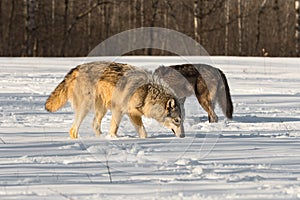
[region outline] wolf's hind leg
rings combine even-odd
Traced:
[[[83,120],[86,116],[89,110],[87,106],[84,104],[85,105],[80,105],[79,109],[75,109],[75,119],[71,128],[69,132],[71,138],[74,139],[78,138],[78,131],[81,124]]]
[[[143,125],[141,116],[132,114],[129,114],[130,119],[139,135],[140,138],[146,138],[147,136],[147,134]]]
[[[107,111],[108,110],[103,110],[103,111],[95,113],[95,116],[93,122],[93,128],[96,135],[96,136],[100,136],[102,134],[101,127],[101,122],[103,118]]]
[[[215,112],[214,111],[214,103],[209,99],[209,95],[206,93],[204,94],[200,94],[202,95],[198,94],[196,96],[198,101],[203,108],[208,114],[208,118],[210,123],[218,122],[218,118]]]
[[[107,109],[103,106],[102,102],[98,101],[96,101],[95,106],[95,116],[93,122],[93,128],[96,135],[96,136],[100,136],[102,133],[101,128],[101,124],[102,118],[103,118],[107,111]]]

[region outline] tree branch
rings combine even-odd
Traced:
[[[72,24],[69,25],[67,31],[68,36],[74,27],[78,22],[80,20],[86,16],[99,6],[107,4],[108,4],[112,3],[108,1],[102,2],[98,0],[97,2],[93,4],[90,8],[85,11],[78,14],[75,18]]]

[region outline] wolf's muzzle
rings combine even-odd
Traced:
[[[177,130],[172,129],[174,128],[171,129],[173,133],[174,133],[176,137],[183,138],[185,137],[184,129],[182,125],[179,127],[175,129]]]

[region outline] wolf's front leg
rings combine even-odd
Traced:
[[[141,116],[139,115],[129,114],[130,119],[139,135],[140,138],[146,138],[147,136],[147,134],[143,125]]]
[[[89,110],[85,108],[87,107],[86,104],[81,104],[80,106],[75,109],[75,119],[71,128],[69,132],[71,139],[75,139],[78,138],[78,131],[81,124],[83,120],[87,114]]]
[[[112,117],[110,127],[110,136],[114,138],[118,137],[117,136],[117,133],[121,119],[122,115],[121,112],[117,111],[112,111]]]

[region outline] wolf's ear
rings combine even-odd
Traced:
[[[175,99],[169,99],[167,103],[167,109],[173,109],[177,106],[176,105]]]
[[[159,76],[165,76],[167,74],[168,70],[168,68],[162,65],[163,66],[159,66],[155,71],[155,73]]]
[[[182,97],[184,98],[179,98],[178,100],[181,106],[182,105],[183,105],[186,99],[186,97]]]

